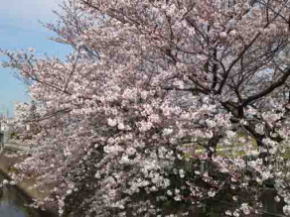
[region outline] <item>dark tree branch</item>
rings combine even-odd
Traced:
[[[265,96],[269,94],[275,90],[277,88],[278,88],[284,84],[287,80],[290,75],[290,68],[289,68],[284,72],[283,76],[267,88],[258,93],[251,96],[250,96],[242,102],[242,105],[243,107],[246,106],[252,102]]]

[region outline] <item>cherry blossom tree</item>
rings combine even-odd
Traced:
[[[36,122],[41,130],[32,139],[38,145],[33,152],[19,167],[26,174],[38,175],[40,189],[44,185],[53,186],[49,197],[45,199],[46,205],[57,198],[60,216],[198,216],[199,207],[203,207],[208,212],[214,203],[227,205],[215,211],[221,216],[258,216],[269,211],[263,205],[261,195],[265,186],[271,186],[275,192],[275,199],[283,207],[284,215],[290,215],[289,166],[289,81],[290,72],[288,43],[290,20],[290,3],[286,0],[240,0],[230,1],[208,0],[201,1],[191,0],[70,0],[63,4],[58,24],[46,26],[58,34],[55,40],[72,46],[73,52],[64,60],[53,58],[36,58],[32,52],[23,53],[3,52],[11,59],[6,65],[18,69],[20,76],[28,83],[31,95],[41,109],[38,116],[19,123]]]

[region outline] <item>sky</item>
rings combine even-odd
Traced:
[[[15,50],[20,50],[34,48],[38,54],[46,54],[52,56],[64,57],[65,55],[69,53],[69,47],[49,40],[54,34],[42,26],[41,22],[45,23],[50,22],[55,22],[57,16],[51,11],[59,8],[58,5],[62,0],[0,0],[0,49]],[[13,112],[14,102],[22,102],[29,101],[29,97],[25,85],[14,76],[13,70],[0,68],[0,113],[8,109],[11,115]]]

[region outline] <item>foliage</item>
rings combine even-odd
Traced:
[[[201,1],[190,0],[70,0],[63,4],[59,24],[47,26],[58,34],[56,41],[71,45],[75,51],[64,61],[56,58],[36,58],[32,52],[24,53],[3,52],[11,59],[7,65],[18,69],[20,75],[30,86],[30,92],[39,107],[39,116],[31,119],[39,126],[40,131],[32,140],[38,145],[32,155],[20,166],[24,173],[38,173],[40,186],[49,184],[55,186],[47,202],[58,199],[59,215],[82,216],[191,216],[197,207],[202,206],[228,192],[233,196],[227,210],[219,210],[220,215],[238,216],[263,213],[260,201],[261,192],[267,182],[273,182],[278,199],[283,198],[285,203],[283,210],[286,215],[290,215],[289,168],[290,161],[284,153],[289,147],[289,81],[290,72],[288,54],[289,20],[290,5],[287,0],[230,1],[208,0]],[[218,154],[217,147],[225,149],[239,143],[243,154],[234,155]],[[201,147],[206,151],[197,154],[196,150]]]

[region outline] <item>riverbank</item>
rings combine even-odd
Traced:
[[[48,189],[42,189],[42,191],[36,190],[37,189],[31,187],[36,184],[36,179],[32,177],[32,178],[28,179],[24,179],[21,183],[17,183],[17,184],[16,188],[23,193],[26,197],[31,202],[34,200],[42,201],[48,194]],[[2,153],[1,155],[0,153],[0,170],[7,179],[9,179],[9,175],[8,174],[12,172],[17,172],[17,170],[15,167],[16,164],[19,163],[24,160],[26,156],[25,155],[7,154]],[[57,216],[56,213],[55,209],[51,207],[45,207],[48,211],[42,216],[53,217]]]

